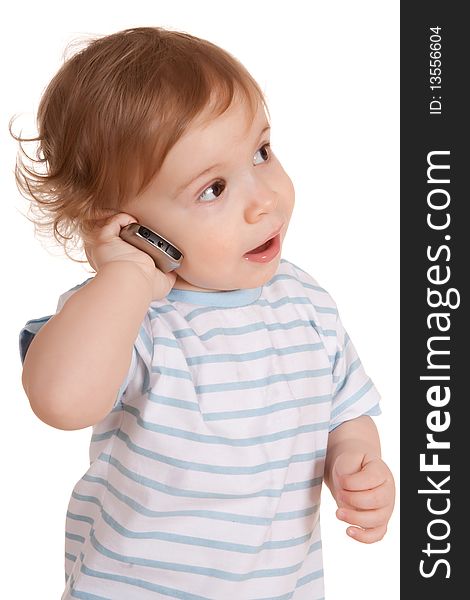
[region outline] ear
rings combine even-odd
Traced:
[[[108,219],[122,211],[117,208],[96,208],[89,211],[88,218],[84,219],[83,224],[83,229],[86,231],[91,231],[98,227],[102,227]]]

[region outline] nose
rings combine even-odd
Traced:
[[[268,214],[276,210],[278,203],[278,193],[265,181],[257,179],[256,181],[251,181],[246,193],[245,216],[246,221],[250,223],[256,222],[262,214]]]

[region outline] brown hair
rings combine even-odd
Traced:
[[[142,191],[158,171],[168,153],[197,115],[213,103],[213,117],[222,114],[230,105],[236,93],[241,92],[254,115],[257,104],[261,102],[269,114],[263,93],[257,83],[238,60],[214,44],[186,33],[151,27],[129,29],[96,39],[65,61],[44,92],[39,107],[37,117],[38,137],[30,138],[13,135],[11,119],[10,132],[20,145],[15,171],[17,186],[24,197],[31,201],[30,210],[37,218],[32,220],[36,231],[52,233],[73,261],[67,250],[68,242],[78,242],[104,214],[116,214],[125,202]],[[37,142],[36,158],[29,157],[22,147],[22,142]],[[33,164],[27,166],[25,158]]]

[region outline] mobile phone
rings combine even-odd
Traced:
[[[166,273],[179,268],[181,265],[184,256],[180,249],[178,248],[162,236],[151,229],[138,223],[134,222],[121,229],[120,236],[123,240],[143,251],[151,256],[157,268]]]

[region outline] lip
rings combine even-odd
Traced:
[[[246,253],[243,256],[244,259],[251,262],[264,263],[270,262],[272,260],[279,254],[281,247],[280,232],[282,227],[275,232],[266,239],[261,245],[265,243],[270,240],[272,241],[268,248],[260,252],[253,254]]]
[[[261,242],[252,247],[248,252],[244,254],[244,256],[256,248],[262,245],[279,234],[282,229],[283,225],[281,225],[275,230],[266,238]]]

